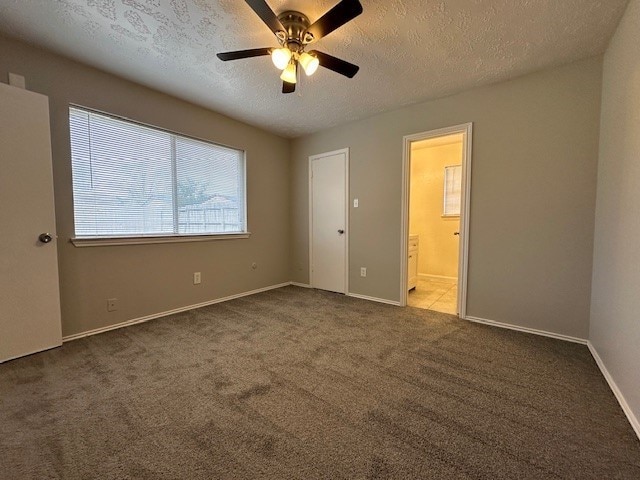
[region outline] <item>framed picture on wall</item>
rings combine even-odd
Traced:
[[[444,184],[443,217],[456,217],[460,215],[461,197],[461,183],[462,165],[454,165],[452,166],[445,166],[444,173]]]

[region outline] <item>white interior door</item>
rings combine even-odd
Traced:
[[[347,294],[347,213],[347,179],[348,165],[347,150],[340,151],[316,156],[310,158],[310,230],[311,286],[315,288]]]
[[[56,242],[48,97],[0,83],[0,223],[3,231],[0,242],[0,362],[61,345],[61,323]],[[40,241],[41,234],[50,234],[50,242],[44,235]]]

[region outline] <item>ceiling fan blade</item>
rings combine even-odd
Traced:
[[[307,33],[310,33],[314,36],[312,41],[316,41],[337,29],[359,15],[363,12],[362,6],[358,0],[343,0],[335,6],[314,23],[307,28]]]
[[[263,21],[271,30],[275,34],[280,31],[286,31],[277,16],[273,11],[268,5],[265,0],[245,0],[246,2]]]
[[[283,81],[282,93],[286,94],[295,92],[296,84]]]
[[[320,65],[324,67],[349,78],[353,78],[359,70],[358,66],[325,53],[313,50],[308,53],[317,56]]]
[[[271,48],[259,48],[257,49],[252,49],[236,51],[219,53],[218,52],[217,57],[221,60],[226,61],[235,60],[254,57],[267,55],[271,55]]]

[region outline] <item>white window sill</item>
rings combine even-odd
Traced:
[[[250,232],[244,232],[242,233],[214,234],[206,235],[157,236],[139,237],[93,237],[71,238],[70,241],[76,247],[89,247],[110,246],[133,245],[150,244],[173,243],[181,243],[238,239],[247,239],[251,236]]]

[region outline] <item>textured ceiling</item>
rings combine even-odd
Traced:
[[[629,0],[361,0],[365,12],[345,26],[314,44],[315,48],[359,65],[361,71],[351,80],[322,68],[312,77],[303,78],[296,94],[282,95],[279,74],[267,56],[224,63],[215,57],[216,52],[249,48],[277,46],[274,36],[243,0],[0,0],[0,31],[105,70],[285,136],[294,137],[398,107],[602,53],[616,27]],[[290,9],[304,12],[313,23],[338,0],[266,0],[276,13]]]

